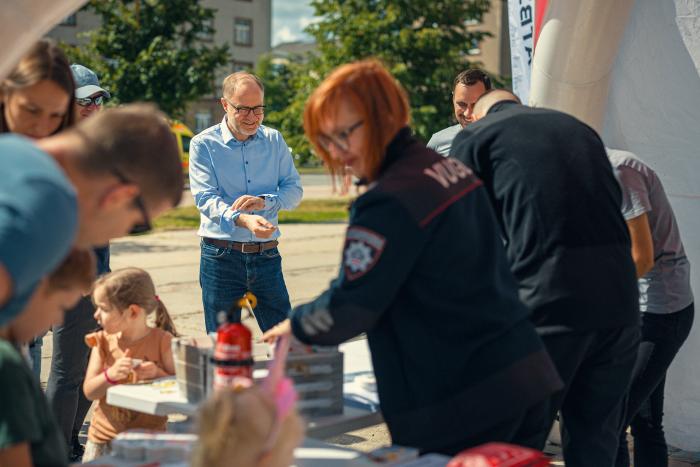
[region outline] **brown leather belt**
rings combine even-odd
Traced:
[[[274,248],[278,246],[278,241],[275,240],[266,242],[242,242],[230,241],[219,239],[215,239],[203,237],[203,242],[220,248],[228,248],[246,254],[260,253]]]

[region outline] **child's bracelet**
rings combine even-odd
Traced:
[[[108,375],[107,370],[109,369],[105,368],[103,371],[103,375],[104,375],[106,381],[111,385],[115,385],[119,383],[120,382],[111,379]]]

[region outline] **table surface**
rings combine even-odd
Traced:
[[[110,387],[107,391],[107,402],[111,405],[150,414],[165,416],[172,414],[181,414],[189,416],[196,414],[197,405],[188,402],[179,391],[174,377],[167,377],[148,384],[123,384]],[[308,421],[307,435],[316,438],[328,438],[348,432],[382,423],[383,419],[378,409],[376,394],[365,391],[360,394],[361,388],[351,380],[345,383],[346,403],[342,414],[327,416],[314,417]],[[341,346],[340,350],[344,353],[346,380],[348,375],[364,375],[372,372],[371,361],[365,340],[357,340]]]
[[[378,465],[365,459],[360,452],[345,448],[334,446],[321,441],[307,438],[300,447],[295,450],[295,461],[294,466],[299,467],[339,467],[352,466],[356,467],[375,466]],[[129,461],[110,456],[103,456],[84,465],[99,465],[113,467],[141,467],[148,464],[149,461]],[[180,463],[160,463],[159,466],[164,467],[188,467],[188,463],[178,462]]]
[[[306,438],[301,446],[295,450],[295,459],[293,467],[375,467],[381,464],[370,461],[361,452],[329,444],[319,440]],[[84,465],[112,467],[145,467],[149,461],[128,461],[109,456],[103,456]],[[402,467],[445,467],[449,459],[443,456],[435,455],[428,455],[398,465]],[[159,467],[187,467],[189,463],[159,463]]]

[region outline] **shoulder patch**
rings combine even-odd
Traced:
[[[385,246],[386,241],[384,237],[373,231],[364,227],[350,226],[347,231],[343,254],[343,262],[344,274],[348,281],[352,281],[361,277],[371,270],[377,262]]]

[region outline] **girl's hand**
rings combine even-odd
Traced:
[[[284,335],[291,334],[291,324],[289,319],[284,320],[263,334],[261,338],[261,341],[271,344],[275,343],[278,338]]]
[[[148,361],[143,361],[140,365],[133,369],[136,374],[137,381],[149,380],[157,378],[158,374],[158,368],[155,363]]]
[[[131,351],[128,348],[123,357],[116,360],[114,364],[107,369],[107,375],[111,380],[116,381],[120,381],[126,379],[129,375],[131,373],[133,364],[132,359],[130,356]]]

